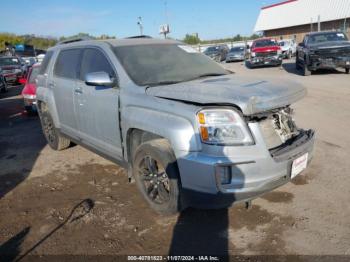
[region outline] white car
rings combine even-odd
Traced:
[[[289,59],[296,54],[296,49],[297,45],[295,41],[296,40],[290,39],[283,39],[285,40],[281,40],[278,42],[280,47],[281,47],[283,57]]]

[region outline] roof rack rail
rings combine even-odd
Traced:
[[[70,38],[59,42],[55,45],[60,45],[72,43],[82,41],[93,40],[93,38],[86,36],[81,36],[83,37]]]
[[[145,35],[136,35],[138,36],[134,36],[126,37],[126,39],[130,39],[145,38],[153,38],[151,36]]]

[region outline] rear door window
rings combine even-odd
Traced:
[[[110,77],[111,77],[115,78],[116,76],[115,71],[106,57],[100,50],[92,48],[88,48],[90,49],[85,49],[84,52],[81,65],[80,79],[85,82],[85,78],[86,74],[96,72],[100,72],[102,71],[108,73]]]
[[[48,51],[45,56],[41,64],[39,74],[43,74],[47,73],[47,69],[50,61],[54,52],[52,51]]]
[[[54,71],[54,75],[58,77],[61,77],[71,79],[76,79],[78,75],[78,69],[81,53],[81,49],[70,49],[66,50],[61,50],[56,60]]]
[[[28,82],[31,84],[35,84],[35,81],[38,75],[40,68],[41,67],[33,67],[31,71],[30,78],[29,76]]]

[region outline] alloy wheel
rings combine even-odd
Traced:
[[[170,189],[169,178],[165,171],[164,167],[156,160],[149,155],[146,155],[139,164],[138,169],[138,174],[141,180],[143,186],[148,198],[153,202],[157,204],[164,204],[170,200]]]

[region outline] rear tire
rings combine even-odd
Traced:
[[[136,150],[133,156],[133,162],[132,169],[136,184],[142,195],[151,207],[153,209],[157,212],[164,215],[170,215],[175,214],[181,211],[180,196],[181,184],[176,158],[169,143],[164,139],[155,139],[141,144]]]
[[[55,150],[60,151],[65,149],[69,147],[70,143],[70,140],[62,136],[56,128],[54,124],[53,120],[49,112],[48,111],[44,111],[40,113],[40,118],[43,132],[48,143],[51,148]]]
[[[350,70],[349,68],[346,68],[345,71],[346,74],[349,74]]]

